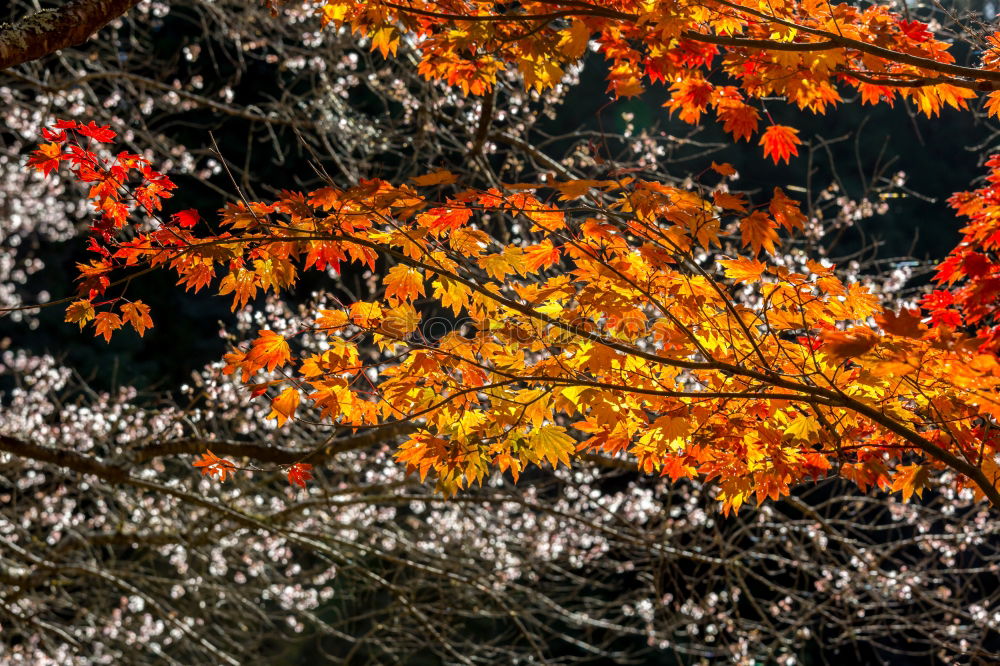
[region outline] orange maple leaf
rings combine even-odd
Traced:
[[[289,387],[271,401],[272,410],[267,417],[276,419],[279,427],[284,425],[287,420],[293,418],[300,401],[300,395],[297,389],[293,387]]]
[[[542,244],[528,247],[525,252],[526,264],[531,271],[537,271],[542,268],[551,266],[558,262],[560,258],[560,252],[559,248],[554,246],[547,238]]]
[[[123,305],[121,309],[125,320],[132,325],[142,338],[144,335],[145,330],[153,326],[153,321],[149,315],[150,307],[138,300],[132,303],[127,303]]]
[[[410,178],[415,185],[422,187],[427,187],[441,185],[449,185],[458,181],[458,177],[447,169],[442,169],[427,174]]]
[[[726,276],[736,281],[749,284],[760,280],[761,276],[766,269],[766,265],[763,262],[746,258],[732,260],[720,260],[719,263],[724,267]]]
[[[821,332],[821,336],[824,342],[823,349],[832,356],[839,358],[847,358],[860,356],[869,351],[878,341],[877,335],[869,329],[861,327],[853,327],[847,331],[831,330]]]
[[[261,330],[258,338],[253,341],[251,348],[246,355],[246,363],[257,368],[266,367],[269,372],[286,363],[291,359],[290,349],[284,337],[270,330]]]
[[[393,305],[397,305],[402,302],[408,302],[425,293],[423,275],[419,270],[403,265],[398,265],[391,268],[384,279],[384,283],[386,287],[385,294],[386,299]]]
[[[122,327],[122,322],[119,316],[110,312],[101,312],[96,314],[95,325],[95,334],[104,337],[106,342],[110,342],[112,332]]]
[[[730,164],[725,162],[720,164],[712,161],[710,168],[719,174],[724,177],[730,177],[736,175],[737,173],[736,169]]]
[[[775,186],[772,199],[769,206],[769,211],[775,220],[780,225],[786,230],[790,232],[794,229],[803,230],[806,222],[806,216],[801,212],[798,202],[786,196],[781,189]]]
[[[228,460],[217,456],[208,449],[202,456],[202,460],[196,460],[192,465],[202,468],[202,475],[217,476],[221,482],[224,482],[228,476],[234,476],[236,468],[235,464]]]
[[[759,112],[753,107],[736,100],[726,100],[717,107],[718,118],[723,121],[723,131],[731,133],[736,140],[749,140],[757,131],[759,124]]]
[[[775,244],[778,240],[776,229],[777,224],[761,211],[756,211],[749,216],[740,221],[740,228],[743,242],[743,246],[751,245],[755,255],[759,254],[762,248],[773,254],[775,250]]]

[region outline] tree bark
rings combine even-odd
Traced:
[[[0,24],[0,71],[42,57],[61,49],[81,44],[99,30],[137,4],[139,0],[71,0],[58,9],[44,10],[25,17],[12,24]]]

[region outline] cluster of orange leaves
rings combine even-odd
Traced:
[[[384,274],[384,291],[375,298],[317,312],[307,330],[326,338],[322,350],[311,349],[268,329],[226,356],[226,373],[239,372],[254,396],[270,395],[272,416],[281,425],[303,410],[341,428],[359,429],[408,420],[415,430],[398,448],[397,458],[423,477],[431,473],[446,494],[482,480],[494,468],[517,477],[530,465],[560,465],[584,454],[631,455],[647,473],[714,480],[726,512],[750,499],[779,498],[796,482],[825,475],[832,467],[864,489],[872,485],[918,495],[936,467],[960,471],[959,483],[995,494],[997,439],[990,424],[1000,417],[998,358],[949,326],[927,327],[916,313],[886,314],[862,284],[841,282],[831,268],[812,261],[803,273],[766,261],[805,221],[798,204],[778,189],[762,207],[728,191],[729,165],[715,165],[717,185],[702,193],[637,179],[561,182],[484,190],[458,190],[453,175],[441,171],[415,180],[416,187],[371,180],[347,189],[328,187],[307,194],[289,193],[275,201],[232,204],[222,211],[219,234],[202,225],[159,225],[137,230],[106,259],[113,267],[161,266],[177,272],[179,284],[196,290],[212,282],[240,308],[261,291],[279,291],[295,283],[298,273],[353,262]],[[523,239],[505,244],[489,234],[491,219],[522,219]],[[223,481],[236,466],[209,453],[197,465]],[[427,337],[420,325],[430,316],[464,324],[436,337]],[[705,270],[697,253],[735,253],[740,246],[748,252]],[[742,305],[729,294],[745,287],[758,290],[759,306]],[[299,463],[288,470],[289,482],[304,486],[310,468]]]
[[[823,0],[782,0],[765,4],[725,0],[604,0],[600,2],[544,0],[513,3],[476,0],[319,0],[322,22],[362,34],[385,58],[396,53],[402,40],[408,40],[420,53],[419,72],[428,79],[442,79],[472,95],[490,92],[502,70],[515,67],[528,87],[541,91],[560,83],[568,66],[580,61],[589,49],[597,50],[608,62],[608,90],[619,98],[639,95],[651,84],[669,85],[671,98],[665,105],[684,122],[697,125],[710,110],[734,140],[749,140],[760,131],[762,111],[769,121],[758,142],[775,162],[797,155],[800,141],[794,128],[774,122],[763,106],[763,98],[782,97],[801,110],[822,113],[842,102],[841,85],[855,90],[866,105],[903,98],[927,115],[937,115],[943,107],[965,108],[978,89],[991,91],[999,85],[946,77],[934,65],[955,63],[947,42],[936,39],[922,22],[904,19],[885,5],[832,4]],[[996,71],[1000,56],[996,34],[990,37],[982,68]],[[986,108],[994,115],[1000,107],[1000,91],[990,92]]]
[[[408,186],[371,179],[351,188],[287,194],[275,201],[231,204],[222,211],[221,234],[206,229],[196,211],[181,211],[164,223],[157,214],[174,185],[138,156],[120,152],[109,164],[82,142],[106,143],[115,136],[108,128],[60,120],[30,162],[45,174],[65,163],[90,189],[99,216],[90,245],[100,258],[81,266],[80,298],[69,307],[66,318],[107,338],[127,320],[141,333],[152,323],[146,305],[106,297],[113,271],[157,266],[177,272],[179,286],[196,292],[212,284],[241,308],[261,293],[294,286],[301,272],[355,263],[384,274],[384,291],[371,299],[317,312],[307,330],[326,338],[319,352],[270,330],[226,356],[226,372],[239,372],[254,396],[270,396],[273,418],[281,426],[301,412],[356,430],[406,420],[414,431],[400,446],[396,458],[449,493],[482,480],[493,468],[517,477],[529,466],[568,464],[581,454],[630,455],[646,473],[713,480],[726,512],[751,499],[780,498],[798,481],[835,471],[859,484],[920,495],[935,469],[951,468],[965,484],[1000,504],[997,468],[1000,371],[996,354],[996,171],[987,188],[954,197],[959,212],[971,219],[964,242],[942,267],[938,280],[958,287],[928,295],[929,327],[918,312],[885,313],[862,285],[842,283],[831,267],[812,262],[801,272],[767,261],[805,221],[797,204],[779,189],[757,207],[725,186],[732,167],[714,164],[720,183],[696,192],[632,178],[523,184],[490,190],[460,190],[449,172],[428,173]],[[735,141],[758,138],[766,158],[788,162],[802,145],[796,129],[774,122],[763,106],[764,97],[782,97],[799,109],[822,113],[841,102],[841,86],[855,89],[864,104],[907,99],[928,116],[996,87],[990,76],[1000,70],[1000,39],[991,35],[978,78],[951,66],[955,59],[923,23],[903,19],[882,5],[860,7],[806,0],[745,4],[732,0],[646,0],[489,2],[461,0],[323,0],[322,22],[358,32],[387,58],[407,39],[420,53],[419,72],[475,95],[489,93],[503,69],[516,68],[528,88],[542,91],[561,82],[566,69],[594,48],[609,62],[608,89],[618,97],[638,96],[650,84],[670,85],[669,112],[694,125],[710,112]],[[208,451],[195,465],[221,481],[233,475],[237,465]],[[488,232],[497,220],[519,218],[528,230],[517,242],[502,242]],[[430,316],[464,324],[431,338],[422,326]],[[287,468],[289,482],[304,487],[312,466],[299,462]],[[124,240],[119,232],[136,209],[145,216]],[[736,289],[753,292],[757,306],[745,305],[731,297]],[[986,109],[1000,111],[1000,92],[990,92]],[[961,324],[979,329],[979,339],[956,332]],[[703,254],[723,257],[706,269]]]

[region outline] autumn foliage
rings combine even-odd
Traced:
[[[964,242],[941,267],[942,289],[925,298],[926,311],[884,311],[862,284],[842,282],[832,266],[812,260],[799,271],[771,260],[788,237],[803,230],[801,205],[779,188],[754,201],[731,192],[732,167],[717,164],[690,189],[618,174],[599,180],[552,180],[495,187],[467,187],[448,171],[435,171],[406,184],[375,179],[267,200],[231,203],[208,225],[196,210],[160,217],[161,202],[175,186],[137,155],[102,155],[101,146],[115,138],[110,128],[60,121],[30,162],[46,175],[65,164],[89,189],[97,215],[90,246],[97,258],[80,267],[79,297],[68,306],[66,319],[107,338],[127,323],[141,333],[152,324],[148,307],[115,294],[121,281],[148,267],[174,271],[178,285],[196,292],[211,286],[239,309],[259,295],[292,287],[303,271],[325,271],[350,264],[382,272],[382,293],[313,313],[300,330],[325,337],[320,352],[269,329],[225,356],[226,372],[239,374],[253,396],[267,396],[279,427],[305,415],[359,431],[405,420],[414,427],[395,453],[398,461],[448,494],[482,481],[495,470],[518,478],[528,467],[568,465],[584,455],[629,456],[646,473],[714,481],[725,512],[752,500],[777,499],[805,480],[837,473],[859,485],[920,496],[934,469],[952,469],[957,482],[1000,504],[997,468],[1000,371],[996,349],[997,244],[995,171],[987,188],[953,198],[959,213],[971,219]],[[668,111],[688,123],[705,122],[710,112],[735,141],[755,139],[773,162],[794,160],[802,143],[795,128],[771,121],[760,99],[779,95],[797,108],[822,114],[842,101],[842,89],[855,90],[865,105],[905,98],[928,115],[956,107],[1000,81],[993,49],[978,69],[961,68],[922,23],[901,19],[886,8],[789,1],[762,8],[729,2],[456,2],[326,2],[322,20],[360,33],[387,58],[410,36],[420,51],[419,73],[459,86],[470,95],[488,95],[500,70],[516,67],[528,89],[554,86],[592,45],[609,62],[608,90],[620,98],[639,94],[646,85],[669,85]],[[222,482],[236,470],[234,463],[207,452],[195,465]],[[289,483],[305,487],[312,466],[303,460],[286,468]],[[499,223],[524,230],[513,240],[495,232]],[[431,318],[451,324],[447,332],[429,334]],[[738,290],[753,290],[751,302],[734,298]]]
[[[765,155],[777,161],[798,154],[796,130],[773,122],[760,99],[779,97],[800,110],[823,113],[843,102],[845,89],[856,92],[864,105],[905,99],[926,115],[937,115],[945,106],[963,110],[976,93],[1000,87],[1000,43],[994,35],[978,69],[957,66],[948,43],[937,39],[922,22],[903,18],[884,5],[857,6],[805,0],[755,4],[729,1],[617,0],[606,2],[470,2],[462,0],[408,0],[404,2],[332,0],[321,4],[323,21],[365,35],[384,56],[395,54],[401,39],[414,36],[422,58],[418,70],[424,77],[443,79],[471,94],[485,94],[493,88],[499,71],[516,67],[527,87],[541,90],[559,83],[565,71],[593,48],[608,62],[608,91],[619,97],[634,97],[652,85],[668,86],[672,97],[665,105],[682,120],[695,125],[712,115],[735,140],[752,140],[759,132]],[[1000,92],[989,92],[989,108],[993,114]]]
[[[1000,225],[997,221],[1000,209],[1000,156],[993,156],[985,165],[990,168],[986,186],[971,192],[956,193],[949,201],[959,215],[968,218],[968,224],[962,228],[963,237],[958,245],[940,265],[935,278],[944,287],[924,297],[924,305],[929,310],[934,322],[953,327],[965,326],[975,330],[984,341],[984,348],[996,353],[1000,352],[1000,256]]]

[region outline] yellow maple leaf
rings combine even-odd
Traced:
[[[766,268],[766,264],[762,261],[745,258],[731,260],[720,260],[719,262],[724,268],[724,272],[727,277],[742,283],[751,283],[759,281]]]
[[[67,309],[66,314],[65,321],[78,324],[81,330],[96,315],[91,301],[85,299],[73,302]]]
[[[924,489],[928,484],[930,479],[930,471],[927,466],[916,464],[902,465],[897,466],[894,472],[891,488],[891,491],[902,491],[903,502],[908,502],[914,493],[920,498]]]
[[[391,268],[383,281],[386,287],[385,296],[391,305],[397,305],[402,302],[408,302],[424,294],[424,280],[422,271],[403,265],[398,265]]]

